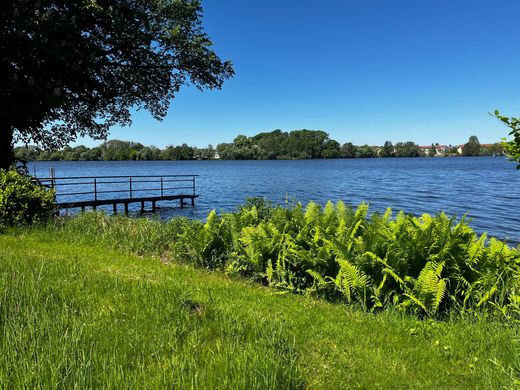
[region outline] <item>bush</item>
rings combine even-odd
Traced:
[[[30,176],[22,174],[13,169],[11,170],[0,170],[0,227],[16,225],[26,225],[48,220],[53,213],[55,200],[55,195],[53,190],[49,190],[32,181]]]

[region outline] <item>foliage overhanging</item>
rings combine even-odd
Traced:
[[[80,136],[89,136],[99,139],[105,138],[112,125],[130,125],[132,108],[145,108],[157,120],[166,115],[170,102],[182,86],[188,82],[200,89],[221,88],[225,80],[234,75],[230,61],[222,61],[212,49],[212,43],[202,26],[202,5],[198,0],[158,0],[142,1],[122,0],[118,1],[52,0],[31,1],[15,0],[0,8],[0,82],[2,89],[0,96],[0,129],[0,168],[7,168],[13,141],[34,142],[47,147],[61,147]]]
[[[520,118],[501,116],[499,111],[495,109],[494,115],[497,119],[510,128],[509,135],[514,138],[508,142],[504,137],[503,142],[503,146],[507,152],[510,159],[518,163],[517,169],[520,169]]]

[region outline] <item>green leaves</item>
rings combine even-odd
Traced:
[[[131,110],[138,108],[146,109],[158,121],[166,116],[170,103],[184,84],[189,83],[202,90],[222,88],[224,82],[234,75],[232,64],[219,58],[213,49],[211,41],[202,26],[202,7],[200,1],[182,0],[171,1],[159,0],[146,1],[47,0],[43,1],[15,1],[12,6],[0,8],[2,55],[0,59],[0,82],[4,92],[0,95],[1,139],[5,141],[4,133],[13,132],[17,141],[32,142],[52,148],[62,147],[79,136],[90,136],[97,139],[105,138],[113,125],[131,125]],[[9,166],[0,160],[0,167]]]
[[[513,137],[511,141],[502,140],[502,144],[505,149],[510,160],[514,161],[519,163],[516,168],[520,170],[520,118],[502,116],[498,110],[495,110],[493,116],[497,118],[501,122],[507,126],[510,130],[509,135]]]
[[[323,209],[311,201],[303,212],[300,204],[291,210],[273,207],[267,218],[240,228],[239,252],[244,254],[239,257],[242,267],[267,276],[270,286],[297,292],[313,292],[330,299],[339,299],[372,310],[393,306],[426,316],[436,316],[445,311],[474,309],[504,313],[515,313],[518,305],[515,291],[520,290],[520,253],[495,239],[489,240],[485,234],[479,237],[463,220],[458,221],[443,214],[432,216],[425,214],[419,217],[400,213],[393,219],[391,209],[382,214],[376,213],[369,217],[367,204],[361,204],[355,211],[341,202],[335,205],[329,201]],[[241,214],[251,213],[251,208],[241,210]],[[223,219],[231,217],[224,214]]]
[[[469,139],[467,143],[462,147],[462,154],[465,156],[476,156],[480,155],[481,151],[481,145],[477,137],[473,135]]]
[[[12,225],[22,225],[45,221],[50,218],[54,209],[54,191],[45,188],[31,181],[30,177],[19,173],[14,169],[5,171],[0,169],[0,227]]]

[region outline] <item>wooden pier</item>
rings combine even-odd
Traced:
[[[100,206],[111,206],[115,215],[119,204],[123,206],[126,215],[129,211],[129,204],[140,203],[140,210],[144,213],[147,202],[151,207],[151,211],[156,211],[157,202],[178,200],[182,209],[188,201],[194,207],[195,199],[200,196],[196,194],[196,175],[148,175],[126,176],[90,176],[56,177],[51,170],[51,177],[39,178],[34,179],[39,183],[56,191],[57,206],[58,212],[63,209],[80,208],[83,212],[88,206],[95,210]]]

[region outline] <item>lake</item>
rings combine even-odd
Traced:
[[[180,215],[195,218],[204,218],[211,209],[231,211],[251,196],[263,196],[276,203],[283,204],[287,201],[299,201],[306,204],[310,200],[323,204],[328,200],[336,201],[341,200],[354,206],[363,201],[368,202],[372,211],[384,211],[387,207],[416,214],[445,212],[460,217],[466,213],[472,220],[471,225],[479,232],[485,232],[515,244],[520,243],[520,198],[517,193],[520,186],[520,171],[515,170],[515,165],[504,158],[469,157],[465,158],[407,158],[369,159],[241,161],[163,161],[35,162],[30,164],[31,174],[35,169],[38,176],[48,176],[51,167],[55,168],[56,176],[139,175],[197,174],[197,192],[200,196],[195,207],[178,208],[178,202],[159,202],[159,217],[165,219]],[[135,204],[133,210],[138,210],[139,205]]]

